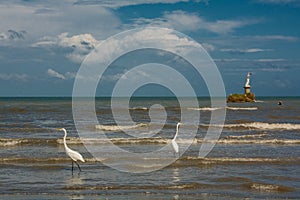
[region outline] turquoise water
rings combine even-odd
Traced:
[[[149,152],[159,149],[168,144],[174,135],[176,124],[181,118],[181,108],[190,112],[200,112],[200,119],[196,136],[191,145],[177,160],[164,168],[153,172],[136,174],[118,171],[96,160],[83,144],[83,138],[78,135],[73,119],[71,98],[0,98],[0,151],[1,155],[0,164],[0,189],[1,199],[143,199],[234,199],[247,198],[300,198],[300,98],[276,98],[256,98],[260,100],[254,103],[228,104],[226,108],[226,120],[221,136],[213,150],[204,158],[198,158],[198,154],[207,130],[212,111],[220,108],[211,108],[209,98],[199,98],[199,107],[180,108],[176,98],[136,98],[131,100],[129,107],[129,112],[136,126],[124,127],[141,137],[133,138],[117,127],[110,108],[110,98],[97,98],[95,106],[99,123],[89,129],[96,134],[103,132],[112,140],[114,144],[125,150],[135,152]],[[165,107],[167,115],[167,121],[163,124],[156,122],[156,126],[163,126],[163,130],[153,136],[143,130],[150,123],[149,108],[155,104],[160,104]],[[71,170],[71,161],[65,154],[62,141],[63,133],[54,129],[62,126],[67,129],[69,133],[67,143],[71,148],[80,152],[87,161],[80,164],[82,170],[81,174],[76,167],[73,176]],[[90,140],[90,144],[95,146],[104,144],[99,140]],[[108,152],[104,157],[108,159],[112,157],[113,152]],[[118,164],[125,161],[121,159],[111,161]],[[277,105],[278,100],[284,101],[282,106]],[[127,163],[128,167],[133,167],[131,163]],[[189,128],[188,122],[183,126]]]

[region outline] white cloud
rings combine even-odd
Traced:
[[[95,46],[100,42],[94,38],[91,34],[82,34],[71,36],[67,36],[70,34],[66,32],[64,33],[62,33],[56,37],[42,37],[39,42],[34,43],[32,46],[36,47],[37,46],[50,46],[54,45],[62,47],[75,48],[79,49],[81,51],[88,51],[95,48]]]
[[[268,68],[267,67],[263,68],[259,68],[260,71],[271,72],[282,72],[286,70],[283,68],[275,67],[277,68],[272,67]]]
[[[197,14],[193,13],[187,13],[183,11],[174,11],[172,12],[168,12],[164,14],[162,21],[164,21],[172,27],[179,30],[195,31],[199,29],[199,24],[200,26],[202,22],[203,24],[203,19],[200,18]]]
[[[104,73],[102,75],[106,81],[112,81],[129,78],[123,73],[126,73],[127,66],[120,67],[111,74],[106,74],[103,72],[110,63],[121,55],[125,55],[129,52],[145,48],[161,49],[179,55],[167,59],[171,60],[180,57],[182,60],[182,57],[188,60],[192,59],[207,62],[209,59],[201,48],[200,44],[190,39],[171,29],[162,28],[146,27],[147,28],[133,30],[125,32],[118,36],[105,41],[93,51],[89,55],[88,59],[81,66],[78,72],[80,77],[85,80],[95,81],[99,77],[99,73]],[[144,73],[136,71],[135,74],[136,74],[135,78],[142,80],[147,77],[147,73]],[[144,58],[142,57],[136,58],[138,63]]]
[[[47,40],[49,41],[46,40],[44,41],[40,41],[35,43],[30,46],[33,47],[38,47],[45,46],[43,47],[48,46],[55,46],[57,43],[55,41]]]
[[[11,73],[9,74],[3,73],[0,74],[0,79],[3,80],[14,80],[23,81],[27,81],[28,77],[28,75],[27,74],[23,74]]]
[[[283,62],[288,61],[288,60],[280,58],[268,58],[252,59],[244,59],[236,58],[232,58],[228,59],[227,58],[223,59],[214,59],[215,62],[257,62],[266,63],[279,62]]]
[[[72,49],[72,52],[66,55],[66,57],[76,63],[80,63],[89,52],[91,52],[99,42],[99,41],[94,38],[91,34],[82,34],[71,36],[67,36],[70,34],[66,33],[62,33],[56,37],[42,37],[40,41],[35,43],[32,45],[33,47],[42,46],[56,46],[64,48]]]
[[[257,48],[254,48],[250,49],[245,49],[244,52],[247,53],[254,53],[268,51],[273,51],[270,49],[263,49]]]
[[[68,58],[74,62],[79,63],[83,60],[88,53],[95,48],[95,47],[99,42],[90,34],[83,34],[77,35],[70,37],[68,37],[68,33],[61,33],[63,34],[59,35],[58,45],[62,47],[71,47],[73,50],[73,52],[67,55],[67,59]]]
[[[40,38],[44,36],[54,36],[60,34],[62,31],[77,34],[84,32],[99,36],[105,38],[117,32],[121,25],[121,21],[116,13],[112,10],[99,5],[86,5],[84,6],[74,5],[72,1],[39,1],[27,2],[25,3],[21,1],[5,1],[0,3],[0,19],[6,19],[4,20],[0,20],[0,37],[3,36],[3,32],[11,29],[18,30],[24,30],[28,33],[28,37],[26,37],[29,43],[35,43],[37,38]]]
[[[3,40],[5,41],[9,39],[8,38],[7,33],[6,35],[3,31],[1,34],[0,32],[0,40],[4,41]]]
[[[218,34],[227,34],[234,31],[235,29],[251,24],[258,23],[258,20],[223,20],[209,21],[195,13],[188,13],[184,11],[178,10],[177,11],[167,12],[160,18],[155,18],[151,19],[147,18],[138,18],[134,20],[134,26],[146,25],[166,27],[173,28],[180,31],[191,31],[204,30]]]
[[[91,54],[89,56],[89,62],[94,63],[105,63],[110,61],[112,55],[122,55],[126,51],[138,49],[145,46],[150,46],[155,47],[166,50],[183,55],[188,55],[192,48],[199,48],[199,44],[196,42],[180,35],[175,31],[171,29],[162,29],[156,28],[146,27],[142,29],[131,30],[130,32],[125,32],[122,38],[115,37],[105,41],[101,47],[106,49],[99,49]]]
[[[97,1],[91,0],[80,0],[82,1],[78,1],[74,4],[96,5],[94,4],[100,5],[105,7],[114,8],[118,8],[128,6],[144,4],[162,4],[160,3],[168,4],[172,4],[180,2],[187,2],[190,0],[142,0],[144,1],[138,0],[98,0]],[[207,3],[208,0],[203,0],[204,3]],[[197,0],[200,1],[202,0]]]
[[[215,62],[246,62],[251,61],[249,59],[245,59],[233,58],[224,58],[220,59],[217,58],[213,59]]]
[[[56,78],[65,80],[67,78],[65,76],[59,73],[52,69],[48,69],[47,72],[48,75],[52,77],[55,77]]]
[[[294,42],[299,40],[299,38],[294,36],[290,36],[276,35],[267,35],[263,36],[255,36],[252,38],[259,40],[280,40],[285,41]]]
[[[273,51],[271,49],[267,49],[255,48],[251,48],[249,49],[222,49],[219,51],[226,52],[236,54],[254,53],[269,51]]]
[[[266,58],[262,59],[256,59],[253,61],[258,62],[281,62],[288,61],[286,59],[278,58],[272,59],[274,58]]]
[[[64,76],[68,79],[72,79],[76,77],[76,72],[66,72]]]
[[[64,80],[70,79],[74,79],[76,76],[77,75],[76,72],[67,72],[64,74],[62,74],[50,68],[47,70],[47,74],[52,77]],[[79,76],[78,78],[80,78]]]
[[[218,20],[215,22],[204,22],[199,25],[204,27],[200,27],[206,30],[208,30],[215,33],[222,34],[226,34],[234,31],[234,29],[236,29],[246,25],[254,23],[252,21],[230,20]]]
[[[203,43],[201,44],[203,48],[207,51],[214,51],[215,50],[215,46],[211,44],[205,43]]]
[[[59,42],[58,40],[60,46],[71,47],[75,47],[79,48],[83,50],[89,49],[93,49],[98,43],[98,41],[90,34],[84,34],[76,35],[69,37],[68,38],[68,33],[63,33],[58,36],[59,40]]]

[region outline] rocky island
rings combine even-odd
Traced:
[[[251,93],[250,88],[251,88],[250,83],[250,77],[252,74],[250,71],[247,75],[246,82],[244,88],[244,94],[230,94],[227,99],[227,102],[255,102],[255,97],[254,93]]]

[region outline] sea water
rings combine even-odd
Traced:
[[[200,119],[196,135],[188,149],[180,154],[176,161],[161,169],[146,173],[129,173],[116,170],[98,160],[85,148],[84,144],[101,145],[106,142],[96,138],[84,138],[79,135],[76,129],[72,113],[72,98],[0,98],[0,189],[1,199],[157,199],[208,199],[273,198],[300,198],[300,98],[294,98],[257,98],[261,101],[253,103],[233,103],[226,106],[226,118],[222,133],[211,152],[205,158],[198,158],[199,150],[204,141],[203,138],[209,126],[211,112],[222,108],[211,107],[210,98],[199,98],[199,107],[191,107],[181,108],[176,98],[132,98],[128,110],[135,124],[127,124],[117,125],[111,111],[109,98],[96,98],[95,108],[99,123],[89,129],[96,134],[103,133],[107,135],[107,139],[126,151],[138,152],[150,152],[167,145],[174,136],[177,122],[181,120],[181,110],[185,108],[189,112],[200,112]],[[80,164],[82,173],[75,167],[73,175],[71,169],[71,160],[65,155],[62,137],[63,133],[54,129],[63,127],[68,131],[67,144],[73,149],[80,152],[87,162]],[[151,121],[149,111],[153,104],[162,104],[167,114],[167,119],[163,124],[153,123],[154,126],[163,127],[159,132],[154,134],[146,131]],[[130,129],[138,138],[126,134]],[[284,101],[282,106],[277,105],[278,100]],[[112,152],[107,152],[106,158],[109,158]],[[191,142],[180,140],[181,144]],[[115,162],[125,162],[121,158]],[[127,163],[128,167],[133,167],[131,163]],[[182,126],[189,127],[189,122]],[[217,124],[212,126],[221,126]]]

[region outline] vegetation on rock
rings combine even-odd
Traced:
[[[228,102],[254,102],[255,100],[255,95],[253,93],[249,93],[247,94],[232,94],[228,96],[227,101]]]

